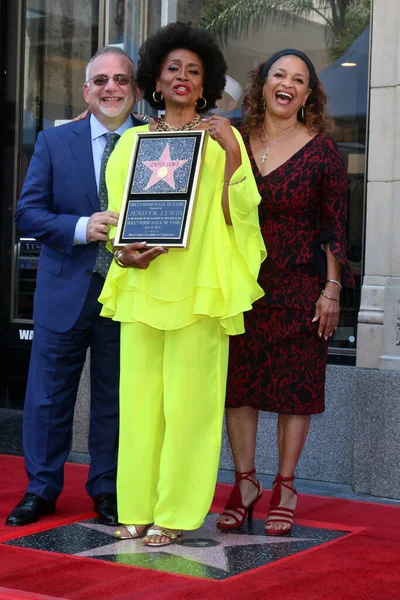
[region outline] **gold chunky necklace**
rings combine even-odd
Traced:
[[[155,125],[155,131],[186,131],[191,130],[198,126],[202,120],[202,116],[196,113],[196,116],[188,123],[184,125],[179,127],[175,127],[166,122],[164,115],[161,116]]]
[[[264,134],[266,138],[267,145],[262,156],[261,157],[261,162],[264,164],[265,161],[268,157],[270,151],[272,147],[276,146],[279,141],[296,127],[297,123],[296,122],[293,126],[288,129],[285,133],[275,140],[274,140],[270,142],[264,126],[263,124],[262,127]]]

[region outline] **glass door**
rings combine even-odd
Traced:
[[[160,27],[162,6],[166,0],[106,0],[105,5],[105,22],[104,45],[116,45],[123,49],[132,59],[137,66],[138,61],[138,52],[141,45],[146,38],[153,33]],[[142,100],[135,109],[136,112],[144,114],[152,114],[157,112],[144,102]]]
[[[104,0],[20,0],[1,4],[2,16],[5,12],[6,22],[0,37],[6,49],[1,58],[5,62],[0,72],[7,72],[5,84],[5,118],[0,125],[5,129],[1,138],[3,185],[1,189],[2,227],[1,277],[3,283],[0,302],[1,320],[1,348],[7,375],[4,379],[0,393],[0,406],[20,408],[23,404],[33,330],[32,311],[40,244],[30,236],[20,236],[13,223],[13,216],[16,204],[33,152],[38,133],[42,130],[52,127],[81,113],[85,107],[82,90],[85,74],[86,64],[102,42],[99,25],[101,7],[104,11]]]
[[[18,184],[21,189],[39,132],[73,118],[82,112],[85,106],[82,93],[86,64],[98,47],[99,31],[99,0],[85,0],[78,3],[71,0],[26,0],[24,19],[21,85],[20,99],[21,107],[20,112],[21,124],[19,144]],[[15,278],[12,320],[31,320],[38,259],[41,245],[30,238],[20,239],[17,234],[14,257],[14,268]]]

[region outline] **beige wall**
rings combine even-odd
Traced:
[[[357,365],[361,367],[400,370],[400,4],[399,0],[373,0],[370,113],[366,227],[365,277],[363,283],[358,332]]]

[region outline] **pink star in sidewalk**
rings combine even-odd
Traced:
[[[173,189],[175,189],[175,183],[173,175],[175,170],[184,164],[189,160],[171,160],[169,146],[169,144],[167,144],[158,161],[142,161],[144,165],[152,171],[151,177],[145,189],[147,190],[160,181],[164,181]]]

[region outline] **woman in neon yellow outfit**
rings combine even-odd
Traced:
[[[219,461],[230,335],[244,333],[243,315],[263,293],[256,280],[265,252],[258,221],[259,196],[245,148],[240,135],[227,120],[216,116],[201,121],[195,106],[211,108],[222,94],[226,65],[220,50],[208,34],[178,22],[163,28],[141,47],[137,79],[145,99],[165,110],[165,117],[156,123],[128,130],[121,138],[109,161],[106,174],[110,209],[119,213],[135,133],[152,129],[175,130],[185,128],[207,129],[209,133],[199,185],[197,202],[189,249],[148,248],[145,244],[134,243],[125,247],[111,266],[100,299],[103,304],[102,315],[121,322],[120,436],[117,483],[118,513],[122,525],[115,535],[122,538],[145,536],[144,544],[158,546],[175,542],[181,529],[192,530],[200,527],[212,502]],[[113,239],[115,230],[108,235]]]

